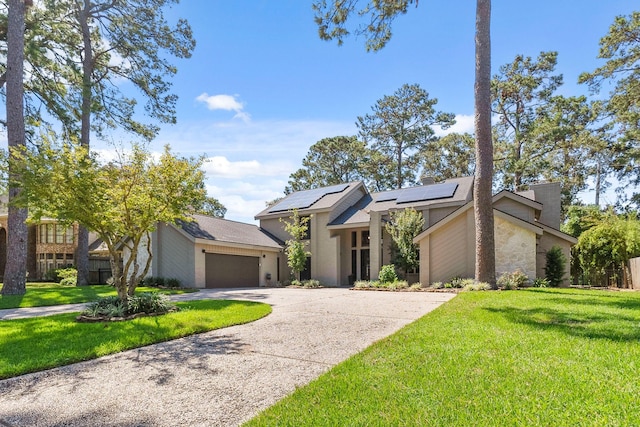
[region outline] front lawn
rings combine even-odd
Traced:
[[[637,409],[640,392],[640,294],[628,292],[592,291],[569,289],[530,289],[518,291],[465,292],[424,317],[337,366],[307,386],[301,388],[248,423],[248,426],[278,425],[349,426],[437,426],[446,425],[469,426],[607,426],[640,425],[640,413]]]
[[[98,357],[198,333],[254,321],[265,316],[271,312],[271,306],[261,303],[242,301],[216,300],[203,300],[177,303],[181,311],[153,317],[143,317],[128,321],[104,323],[79,323],[74,320],[78,313],[32,318],[0,321],[0,379],[69,364]]]
[[[0,295],[0,309],[24,307],[50,306],[54,305],[81,303],[94,301],[101,297],[117,295],[116,289],[110,285],[73,286],[62,286],[57,283],[27,283],[27,291],[25,295]],[[175,294],[191,292],[195,290],[186,288],[178,289],[162,289],[143,287],[138,287],[135,292],[143,292],[158,291],[162,293]]]

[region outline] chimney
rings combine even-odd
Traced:
[[[421,182],[423,186],[435,184],[435,180],[433,177],[429,176],[424,176],[421,178]]]
[[[534,191],[536,201],[543,204],[543,208],[539,220],[540,223],[556,229],[560,229],[561,217],[561,192],[560,183],[556,182],[547,182],[545,183],[532,184],[528,187]]]

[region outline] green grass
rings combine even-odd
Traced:
[[[79,323],[75,321],[76,313],[26,319],[0,321],[0,379],[69,364],[155,343],[166,341],[189,335],[253,321],[265,316],[271,312],[271,307],[267,304],[243,301],[215,300],[202,300],[178,303],[181,311],[160,316],[138,318],[130,321],[103,323]]]
[[[109,285],[75,286],[62,286],[56,283],[27,283],[27,291],[25,295],[0,295],[0,309],[27,307],[48,306],[64,304],[82,303],[94,301],[98,298],[117,294],[115,288]],[[169,294],[176,294],[195,291],[192,289],[165,289],[159,290],[156,288],[138,287],[135,292],[142,292],[157,291]]]
[[[247,426],[339,426],[617,426],[640,425],[640,413],[637,409],[640,390],[640,293],[588,291],[569,289],[531,289],[520,291],[483,292],[463,293],[433,312],[344,362],[250,421]]]

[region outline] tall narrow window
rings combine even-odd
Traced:
[[[59,224],[55,224],[55,243],[58,244],[62,244],[64,243],[65,233],[65,228]]]
[[[54,224],[46,224],[46,231],[47,229],[46,238],[46,243],[53,243],[55,240],[55,234],[54,236],[55,229]]]
[[[70,244],[72,244],[74,241],[74,231],[72,226],[65,229],[65,243]]]
[[[369,247],[369,241],[370,235],[369,230],[363,230],[361,233],[361,246],[364,247]]]

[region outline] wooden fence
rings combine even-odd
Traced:
[[[634,289],[640,289],[640,257],[634,258],[629,260],[629,265],[631,280],[631,287]]]

